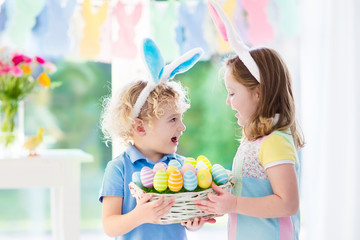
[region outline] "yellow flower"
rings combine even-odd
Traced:
[[[29,65],[24,65],[20,66],[20,67],[24,73],[25,74],[29,75],[30,73],[31,75],[32,70]]]
[[[50,77],[49,79],[48,75],[44,72],[40,74],[38,78],[39,82],[39,84],[45,87],[49,87],[51,82]]]

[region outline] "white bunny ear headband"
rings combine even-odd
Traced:
[[[168,81],[172,79],[176,74],[185,72],[191,68],[200,58],[204,51],[200,48],[195,48],[187,52],[169,64],[165,65],[164,60],[158,48],[153,40],[146,38],[143,43],[143,51],[144,59],[149,70],[152,79],[148,81],[147,85],[142,91],[138,97],[136,101],[132,111],[131,118],[136,118],[139,114],[142,107],[145,103],[147,99],[150,94],[155,88],[159,83]]]
[[[250,54],[249,49],[248,45],[247,47],[239,35],[235,30],[225,13],[219,5],[213,0],[208,0],[208,5],[211,17],[219,32],[223,39],[229,43],[232,48],[256,80],[260,83],[260,76],[259,69],[256,63]]]

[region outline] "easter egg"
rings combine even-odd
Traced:
[[[184,188],[189,191],[192,191],[197,187],[198,183],[197,177],[195,173],[193,171],[189,170],[183,174]]]
[[[171,174],[169,173],[176,171],[176,170],[179,171],[179,169],[177,167],[173,166],[168,166],[167,170],[166,171],[169,176]]]
[[[183,167],[181,169],[181,173],[184,177],[184,173],[189,170],[195,173],[196,175],[196,170],[194,166],[192,164],[188,163],[184,163]]]
[[[161,192],[167,189],[168,177],[167,173],[162,169],[161,169],[156,172],[156,173],[153,180],[153,185],[156,190],[160,192]]]
[[[202,169],[204,169],[209,170],[206,164],[202,161],[198,161],[196,165],[196,170],[197,172]]]
[[[202,161],[206,164],[210,172],[211,172],[211,170],[212,166],[210,161],[205,156],[201,155],[199,157],[198,155],[197,162]]]
[[[180,162],[174,159],[172,161],[171,159],[168,165],[169,166],[174,166],[178,169],[181,169],[182,165]]]
[[[219,185],[225,184],[228,180],[228,175],[224,167],[219,164],[214,164],[212,167],[212,171],[211,173],[215,183]]]
[[[184,161],[184,164],[189,163],[193,165],[194,168],[196,165],[196,160],[193,158],[190,157],[188,158]]]
[[[153,180],[154,174],[151,168],[145,166],[145,167],[142,168],[140,173],[140,177],[142,185],[147,188],[151,188],[153,185]]]
[[[142,182],[141,184],[140,173],[138,170],[136,173],[135,171],[132,175],[132,182],[133,182],[140,187],[143,187]]]
[[[168,178],[168,186],[171,191],[176,192],[180,191],[183,185],[183,178],[179,170],[174,170],[176,171],[171,172]]]
[[[167,170],[167,164],[163,162],[158,162],[160,163],[156,163],[153,168],[154,175],[158,170],[159,170],[161,169],[165,171]]]
[[[197,174],[198,183],[199,187],[203,188],[204,189],[209,188],[212,182],[212,177],[209,170],[205,169],[200,169]]]

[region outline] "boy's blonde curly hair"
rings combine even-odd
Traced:
[[[125,86],[122,90],[110,97],[104,99],[103,104],[103,112],[101,116],[101,128],[106,142],[119,138],[125,145],[129,145],[130,141],[133,140],[133,134],[132,125],[135,120],[131,118],[131,114],[136,101],[141,92],[145,87],[147,83],[143,81],[136,81]],[[152,120],[155,116],[158,120],[164,113],[164,107],[170,105],[177,111],[184,113],[190,106],[186,91],[181,84],[174,81],[169,81],[164,83],[159,83],[150,94],[140,111],[138,118],[151,125]]]

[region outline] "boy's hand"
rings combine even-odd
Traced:
[[[138,213],[140,217],[138,218],[142,220],[142,223],[159,223],[161,217],[163,217],[170,209],[174,203],[174,198],[166,199],[166,201],[162,195],[158,200],[151,202],[149,202],[153,195],[151,194],[145,194],[139,201],[138,199],[137,205],[134,210]]]
[[[216,223],[216,220],[214,219],[210,219],[206,220],[202,217],[200,218],[197,217],[192,220],[186,222],[182,222],[181,225],[185,226],[188,230],[192,231],[196,231],[200,229],[206,222],[211,223]]]
[[[197,207],[201,210],[207,213],[222,215],[230,212],[234,212],[236,210],[237,198],[237,197],[228,192],[224,190],[220,187],[213,183],[212,182],[212,186],[213,190],[218,194],[209,193],[208,195],[208,199],[210,200],[198,200],[194,201]]]

